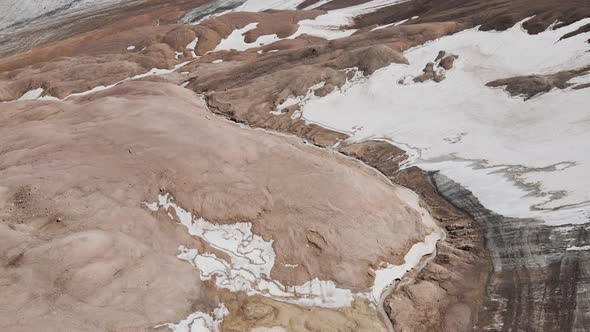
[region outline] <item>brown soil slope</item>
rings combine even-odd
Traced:
[[[134,330],[148,328],[162,322],[181,320],[197,309],[209,312],[220,302],[244,295],[214,291],[210,282],[202,283],[192,265],[175,258],[179,244],[200,248],[205,245],[165,217],[152,214],[141,202],[154,200],[159,192],[172,192],[180,203],[211,222],[251,221],[256,233],[273,240],[277,258],[273,276],[284,283],[296,285],[315,277],[336,281],[339,286],[367,291],[370,280],[367,270],[383,261],[399,263],[403,253],[425,233],[419,216],[398,197],[397,189],[378,174],[358,162],[306,144],[297,139],[243,128],[208,113],[203,104],[191,91],[169,84],[141,82],[131,83],[69,102],[20,102],[0,105],[0,132],[3,142],[0,158],[0,232],[1,328],[5,331],[48,330]],[[322,238],[322,247],[308,245],[310,231]],[[296,269],[284,267],[286,263],[298,265]],[[374,310],[369,321],[378,321]]]
[[[212,283],[201,283],[195,270],[174,257],[179,243],[205,247],[160,214],[150,214],[140,202],[153,201],[160,190],[172,192],[181,204],[213,222],[253,221],[255,232],[275,241],[277,264],[272,276],[288,284],[299,284],[314,277],[333,280],[343,287],[366,291],[374,277],[369,271],[382,261],[398,263],[411,244],[423,238],[424,230],[415,214],[405,209],[392,186],[382,177],[337,153],[346,154],[376,168],[394,182],[416,190],[447,233],[432,261],[400,282],[383,304],[397,331],[468,331],[478,322],[489,264],[480,228],[466,215],[440,196],[429,174],[415,168],[400,170],[404,152],[379,140],[348,145],[347,135],[306,123],[296,117],[297,106],[286,108],[284,117],[269,114],[289,96],[304,96],[313,84],[327,82],[315,95],[322,96],[343,85],[355,72],[344,70],[356,66],[365,76],[392,63],[405,63],[404,50],[479,24],[484,29],[504,29],[525,18],[537,15],[524,24],[530,33],[540,32],[557,20],[566,24],[590,15],[590,1],[424,0],[409,1],[358,17],[353,24],[360,30],[348,37],[331,41],[306,35],[242,52],[226,51],[207,53],[234,30],[259,21],[259,27],[246,35],[247,42],[275,31],[281,38],[293,34],[300,20],[316,17],[321,11],[270,11],[262,13],[231,13],[194,26],[177,24],[178,17],[201,1],[161,1],[153,1],[141,11],[123,10],[105,26],[94,21],[74,32],[51,37],[54,43],[0,60],[0,100],[15,100],[31,89],[42,87],[48,95],[61,98],[99,86],[112,84],[157,67],[169,69],[188,60],[192,62],[171,75],[142,78],[153,82],[128,82],[106,91],[61,102],[36,102],[0,104],[0,128],[3,141],[0,152],[0,197],[3,294],[8,294],[0,303],[3,329],[32,330],[44,326],[68,329],[138,330],[166,321],[176,321],[197,310],[210,312],[220,301],[226,303],[231,313],[223,328],[234,332],[275,323],[291,331],[382,330],[375,313],[358,300],[353,307],[338,310],[310,309],[213,289]],[[515,93],[539,93],[561,82],[572,73],[557,73],[555,77],[519,77],[496,83]],[[310,146],[292,138],[242,128],[212,115],[194,93],[202,94],[211,110],[237,123],[294,134],[328,150]],[[396,22],[417,15],[411,23],[371,32],[370,27]],[[334,0],[319,9],[339,8],[364,1]],[[185,45],[199,37],[194,59]]]

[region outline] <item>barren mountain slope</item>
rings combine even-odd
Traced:
[[[213,295],[213,285],[201,281],[190,265],[174,257],[180,244],[223,255],[223,251],[205,238],[191,237],[163,213],[153,213],[145,202],[151,202],[160,194],[171,193],[179,203],[215,225],[250,221],[253,233],[272,243],[275,254],[271,280],[289,285],[299,285],[316,278],[335,281],[338,286],[364,292],[372,282],[366,271],[384,261],[399,264],[404,252],[428,232],[416,208],[404,202],[408,196],[407,190],[392,186],[380,175],[359,163],[303,143],[298,139],[242,128],[207,113],[202,102],[187,90],[167,84],[147,83],[127,83],[112,89],[67,102],[33,101],[1,105],[3,146],[2,167],[2,239],[3,273],[2,326],[16,330],[49,327],[53,330],[84,328],[97,329],[145,328],[188,316],[189,310],[210,312],[223,298],[230,300],[235,296],[224,292]]]
[[[587,276],[590,242],[585,228],[590,219],[588,120],[590,45],[590,4],[585,1],[532,1],[260,0],[182,1],[152,0],[108,2],[95,7],[78,4],[42,17],[11,7],[10,21],[27,21],[28,26],[13,26],[0,33],[0,101],[0,206],[2,302],[2,330],[86,330],[265,331],[459,331],[482,330],[525,331],[590,331]]]

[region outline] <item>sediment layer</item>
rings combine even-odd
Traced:
[[[509,218],[494,213],[483,207],[470,191],[440,174],[434,174],[433,179],[438,191],[453,204],[470,215],[484,232],[486,247],[493,263],[493,268],[487,280],[485,301],[480,311],[480,320],[475,326],[475,330],[508,331],[587,331],[590,325],[589,294],[588,290],[590,279],[587,272],[590,264],[590,252],[576,249],[582,248],[590,243],[587,225],[565,225],[557,227],[549,227],[542,220]]]

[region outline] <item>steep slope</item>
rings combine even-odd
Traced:
[[[60,299],[55,329],[88,326],[86,314],[94,304],[107,308],[90,326],[95,329],[194,328],[215,331],[375,331],[458,331],[481,330],[526,331],[587,331],[588,200],[587,122],[590,5],[585,1],[397,1],[393,0],[273,1],[160,1],[128,3],[36,22],[37,28],[10,35],[31,43],[23,47],[5,43],[4,54],[44,45],[0,60],[0,95],[7,149],[2,153],[6,222],[5,276],[46,273],[59,276],[39,286],[41,298]],[[103,266],[127,266],[132,257],[120,262],[85,260],[83,269],[68,260],[46,267],[39,248],[59,246],[72,230],[62,229],[39,239],[40,226],[22,227],[41,207],[18,203],[31,195],[49,199],[57,188],[116,193],[118,210],[105,219],[75,216],[76,234],[101,229],[103,237],[132,236],[126,221],[114,229],[112,220],[141,215],[167,227],[136,238],[144,262],[134,272],[166,264],[182,275],[183,295],[168,282],[153,291],[151,285],[106,303],[77,288],[80,284],[111,285],[97,294],[100,299],[127,288],[120,285],[121,274]],[[16,316],[11,300],[3,304],[7,329],[33,329],[37,321],[24,325],[30,316]],[[46,301],[31,302],[22,290],[39,281],[25,278],[7,290],[31,306],[31,314],[48,306]],[[104,208],[72,194],[52,204],[63,214],[67,207],[84,205],[93,212]],[[182,300],[171,306],[159,301],[136,311],[134,301],[169,292]],[[138,323],[128,325],[109,310],[132,310]],[[48,209],[39,224],[65,220]],[[91,304],[71,314],[65,314],[75,301]],[[274,132],[239,128],[221,118]],[[54,183],[67,168],[72,182]],[[97,173],[79,160],[106,166]],[[104,184],[87,185],[86,175],[92,174]],[[161,231],[167,247],[152,244]],[[105,274],[90,283],[87,279],[96,271]],[[307,143],[277,133],[297,135]],[[151,278],[163,278],[161,273],[152,272]],[[65,21],[69,26],[53,29]]]

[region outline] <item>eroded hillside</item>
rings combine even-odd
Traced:
[[[590,245],[585,226],[589,221],[588,133],[590,6],[586,1],[447,1],[343,0],[322,1],[272,0],[180,1],[151,0],[67,3],[55,10],[25,10],[12,4],[3,28],[0,65],[0,249],[2,288],[0,327],[10,331],[48,330],[303,331],[585,331],[590,324],[586,272]]]

